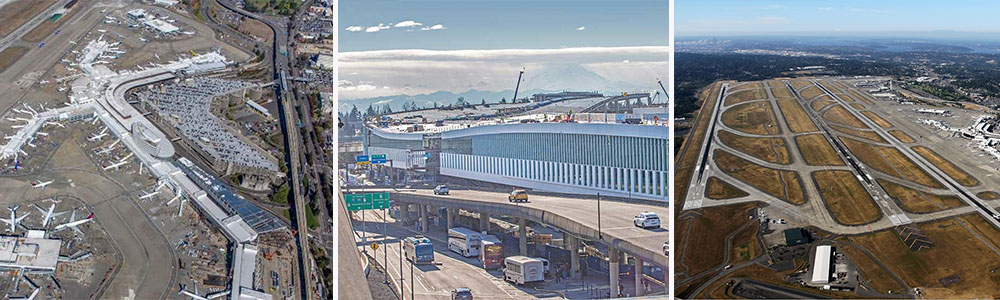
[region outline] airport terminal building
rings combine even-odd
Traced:
[[[373,126],[366,128],[365,154],[386,154],[387,166],[438,175],[528,188],[536,190],[574,194],[599,195],[652,200],[667,200],[669,148],[667,138],[667,127],[660,125],[646,125],[598,122],[514,122],[497,124],[482,124],[428,128],[418,125],[412,125],[403,130]]]

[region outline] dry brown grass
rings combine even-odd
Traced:
[[[793,204],[801,204],[805,202],[805,195],[801,188],[801,183],[796,172],[792,171],[771,169],[758,165],[727,152],[718,149],[714,151],[714,158],[720,169],[727,174],[743,182],[775,197],[786,201]]]
[[[797,100],[788,99],[790,100],[777,100],[777,102],[784,118],[791,131],[796,133],[817,131],[819,130],[803,109]]]
[[[880,210],[874,201],[852,172],[840,170],[824,170],[812,172],[812,177],[833,218],[841,223],[849,225],[858,225],[867,224],[878,220],[881,216]]]
[[[892,128],[892,124],[875,113],[871,111],[862,111],[863,116],[864,115],[874,122],[879,126],[886,129],[891,128]]]
[[[863,105],[858,103],[851,103],[850,105],[854,108],[860,110],[866,109],[867,108]]]
[[[795,90],[800,91],[804,88],[808,87],[813,85],[810,81],[802,79],[799,79],[795,80],[790,80],[789,83]]]
[[[791,164],[787,147],[784,138],[779,137],[769,138],[762,138],[746,137],[735,134],[725,130],[718,130],[718,137],[724,144],[737,150],[768,162],[783,164]]]
[[[43,11],[48,7],[57,2],[56,0],[20,0],[6,4],[0,11],[0,20],[4,20],[0,24],[0,36],[5,37],[24,24],[29,20]]]
[[[891,197],[899,201],[901,208],[909,212],[916,213],[929,213],[959,207],[967,205],[959,199],[953,196],[948,196],[929,194],[916,190],[885,180],[877,179],[877,181],[889,195]]]
[[[698,114],[695,118],[694,127],[683,142],[677,156],[677,161],[675,165],[675,186],[674,193],[675,199],[684,199],[687,190],[687,186],[690,182],[694,166],[697,162],[698,157],[701,153],[701,147],[706,135],[711,118],[710,114],[716,105],[716,100],[720,91],[721,84],[717,82],[703,89],[699,93],[699,98],[702,102],[702,106]]]
[[[799,93],[802,98],[802,99],[807,101],[815,98],[821,95],[825,95],[825,93],[817,87],[813,85],[809,86],[804,89],[799,91]]]
[[[836,102],[824,100],[815,100],[817,101],[813,101],[810,105],[813,110],[817,112],[829,105],[836,104]]]
[[[904,143],[912,143],[916,141],[910,136],[904,132],[899,130],[891,130],[888,132],[900,141]]]
[[[836,123],[858,128],[864,129],[868,128],[861,120],[857,119],[854,115],[850,113],[843,107],[839,105],[836,105],[828,110],[823,114],[823,118],[828,122]]]
[[[725,101],[725,105],[728,106],[744,102],[756,100],[762,100],[767,99],[766,91],[762,89],[751,89],[749,90],[743,90],[733,93],[727,93]]]
[[[997,193],[992,191],[984,191],[986,192],[981,192],[976,194],[977,197],[984,200],[993,200],[1000,199],[1000,194]]]
[[[853,89],[849,89],[848,91],[851,95],[853,97],[865,103],[870,105],[874,104],[872,100]]]
[[[683,254],[682,261],[688,268],[688,274],[697,274],[719,266],[723,263],[723,259],[727,253],[725,247],[726,237],[747,222],[753,220],[747,220],[747,211],[758,205],[751,203],[704,208],[700,218],[687,220],[677,220],[678,225],[676,240],[682,242],[687,240],[686,249]],[[683,249],[681,246],[676,249]]]
[[[823,165],[842,166],[846,164],[839,156],[822,134],[810,134],[795,137],[795,141],[801,154],[808,165]]]
[[[729,199],[743,197],[749,195],[748,193],[736,187],[713,176],[708,179],[705,193],[708,198],[720,200],[721,199]]]
[[[265,44],[269,44],[272,43],[273,37],[273,33],[271,29],[267,25],[260,21],[248,18],[244,18],[242,23],[240,24],[239,29],[240,32],[256,37],[265,41]]]
[[[852,246],[841,244],[836,244],[837,252],[846,254],[859,268],[863,279],[868,282],[869,286],[877,292],[885,294],[889,293],[898,294],[906,292],[902,286],[892,277],[888,271],[880,266],[861,250]]]
[[[0,72],[4,71],[19,60],[29,50],[27,47],[19,46],[12,46],[5,49],[0,53]]]
[[[781,134],[780,128],[776,125],[774,113],[769,102],[756,102],[754,103],[746,103],[733,106],[722,113],[722,123],[731,128],[745,133],[763,135]]]
[[[852,128],[839,126],[830,124],[832,125],[829,126],[839,132],[841,132],[853,136],[876,142],[883,143],[889,143],[878,134],[872,131],[859,130]]]
[[[772,91],[773,96],[776,98],[793,98],[793,96],[784,83],[779,80],[769,80],[768,84]]]
[[[735,235],[731,241],[730,256],[729,264],[736,265],[749,260],[761,254],[762,252],[755,238],[757,232],[760,224],[755,222],[754,224],[744,229]]]
[[[971,187],[979,185],[979,181],[946,159],[942,157],[929,148],[922,146],[916,146],[911,149],[936,166],[950,177],[960,184],[967,187]]]
[[[944,188],[941,184],[932,178],[922,169],[917,166],[910,160],[903,155],[898,149],[889,147],[875,146],[847,138],[839,138],[849,149],[852,154],[868,166],[881,172],[902,179],[907,180],[933,188]]]
[[[849,237],[850,240],[871,250],[873,254],[895,274],[910,286],[921,287],[925,299],[960,298],[995,298],[1000,296],[1000,280],[990,271],[1000,266],[1000,256],[993,252],[954,218],[919,224],[920,229],[932,240],[936,247],[914,252],[901,242],[899,237],[889,229],[872,234]],[[953,275],[959,276],[961,281],[947,287],[942,286],[940,279]]]

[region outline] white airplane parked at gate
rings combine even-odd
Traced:
[[[53,201],[53,202],[47,211],[36,205],[33,206],[43,215],[42,228],[46,228],[52,219],[56,217],[67,213],[67,211],[59,212],[55,212],[54,210],[56,206],[57,202]]]
[[[16,226],[24,219],[30,214],[30,212],[17,218],[17,213],[16,211],[19,206],[12,207],[7,207],[10,212],[10,219],[0,219],[3,222],[9,224],[8,231],[12,232],[16,232]]]
[[[40,180],[37,180],[32,183],[32,188],[41,188],[44,190],[45,187],[50,184],[54,182],[54,180],[49,180],[51,181],[44,182]]]
[[[138,196],[139,200],[144,200],[152,197],[155,196],[161,192],[159,191],[156,191],[143,195]]]

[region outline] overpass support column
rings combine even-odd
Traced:
[[[620,254],[619,250],[609,246],[609,266],[610,288],[611,298],[615,298],[619,295],[620,291],[619,287],[619,263],[621,254]]]
[[[566,235],[567,247],[570,252],[570,274],[573,279],[580,279],[581,275],[579,268],[580,268],[579,259],[579,250],[580,242],[576,236]]]
[[[527,240],[526,219],[524,218],[519,218],[518,222],[519,228],[519,245],[520,255],[525,256],[529,255],[528,254]]]
[[[480,232],[484,232],[489,231],[490,223],[490,216],[488,212],[480,212],[479,215],[479,230]]]
[[[634,257],[634,262],[635,264],[634,268],[635,280],[635,292],[634,296],[644,296],[645,291],[644,287],[642,283],[644,279],[642,275],[643,273],[643,261],[638,257]]]
[[[420,218],[420,222],[421,232],[425,232],[424,233],[428,232],[428,219],[427,206],[423,204],[418,204],[419,214]]]
[[[447,229],[453,228],[455,225],[455,220],[457,213],[457,209],[453,208],[447,208],[447,217],[446,215],[447,221]]]
[[[404,223],[408,222],[409,216],[409,204],[407,203],[399,202],[397,206],[397,207],[399,214],[398,219],[397,217],[397,222]]]

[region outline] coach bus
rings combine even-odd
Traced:
[[[434,259],[433,243],[427,237],[419,236],[405,238],[403,246],[405,255],[407,259],[416,264],[427,263],[432,263]]]
[[[474,257],[479,255],[479,251],[481,236],[481,234],[468,228],[460,227],[450,228],[448,232],[448,248],[452,251],[460,254],[466,257]]]
[[[502,267],[504,258],[503,244],[496,236],[490,235],[486,235],[481,238],[480,256],[479,257],[482,264],[483,268],[488,270]]]

